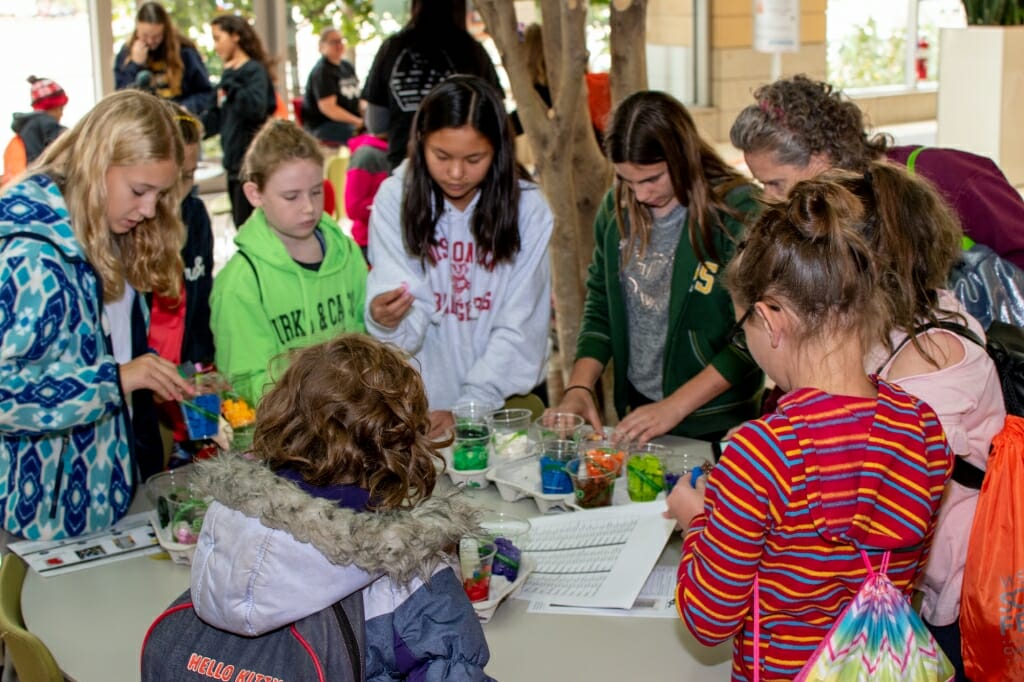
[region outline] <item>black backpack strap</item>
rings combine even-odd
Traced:
[[[986,345],[975,333],[966,326],[958,323],[946,320],[935,322],[931,322],[915,327],[913,334],[908,334],[897,346],[886,360],[877,369],[875,373],[880,374],[885,365],[893,358],[909,343],[917,336],[930,330],[935,329],[941,329],[958,335],[974,343],[982,348],[987,350]]]
[[[357,681],[363,680],[362,661],[362,654],[356,634],[343,606],[343,602],[350,599],[354,596],[359,597],[359,608],[362,608],[361,593],[357,592],[343,600],[335,603],[332,607],[335,615],[353,667],[353,679]]]
[[[953,333],[970,341],[987,351],[986,345],[977,334],[964,325],[947,320],[925,323],[915,328],[913,334],[908,334],[902,342],[896,347],[891,355],[878,369],[876,373],[880,373],[883,367],[894,357],[915,337],[932,329],[940,329]],[[965,487],[980,490],[986,472],[972,464],[960,456],[955,456],[952,480]]]
[[[253,262],[247,253],[242,250],[236,252],[246,260],[250,267],[256,280],[256,284],[260,302],[263,303],[262,289],[258,272]]]

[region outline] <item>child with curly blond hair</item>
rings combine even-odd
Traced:
[[[197,474],[200,488],[215,499],[207,513],[192,565],[191,593],[196,613],[210,625],[245,636],[259,635],[318,612],[361,589],[366,622],[366,680],[425,679],[489,680],[483,670],[490,654],[476,615],[451,565],[448,550],[476,528],[475,512],[452,497],[432,496],[436,480],[437,445],[427,438],[430,421],[422,379],[400,351],[364,335],[346,334],[294,353],[288,368],[259,404],[254,442],[255,460],[227,455],[202,463]]]

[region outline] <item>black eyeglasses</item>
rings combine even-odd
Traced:
[[[744,326],[750,317],[754,310],[754,305],[751,304],[746,311],[731,329],[727,337],[728,342],[744,352],[749,351],[746,340]]]

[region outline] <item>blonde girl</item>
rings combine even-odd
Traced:
[[[211,301],[211,322],[216,348],[216,365],[231,378],[235,388],[251,401],[260,399],[268,382],[269,360],[286,350],[308,346],[330,338],[344,331],[362,331],[367,269],[358,245],[340,231],[338,224],[323,211],[323,158],[317,140],[291,122],[273,119],[259,132],[247,153],[242,171],[244,193],[256,208],[235,239],[238,250],[215,279]]]
[[[181,399],[192,391],[171,363],[145,351],[145,310],[138,292],[154,291],[176,297],[183,267],[180,256],[182,227],[177,215],[179,170],[183,155],[181,136],[169,107],[154,96],[137,91],[122,91],[106,97],[46,150],[34,170],[0,194],[0,278],[4,313],[0,317],[0,433],[7,456],[0,460],[0,517],[5,531],[30,539],[72,536],[108,527],[126,513],[135,489],[136,475],[128,422],[131,394],[137,389],[150,389],[161,399]]]

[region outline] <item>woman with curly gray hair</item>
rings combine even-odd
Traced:
[[[986,245],[1002,257],[1024,269],[1024,201],[991,159],[959,150],[916,146],[893,146],[891,135],[867,133],[864,114],[855,103],[828,83],[799,75],[762,86],[754,91],[755,102],[741,111],[730,130],[730,141],[742,152],[752,175],[763,184],[767,197],[783,199],[798,181],[811,178],[832,167],[857,171],[864,171],[872,161],[885,158],[929,180],[958,215],[966,235],[976,242]]]

